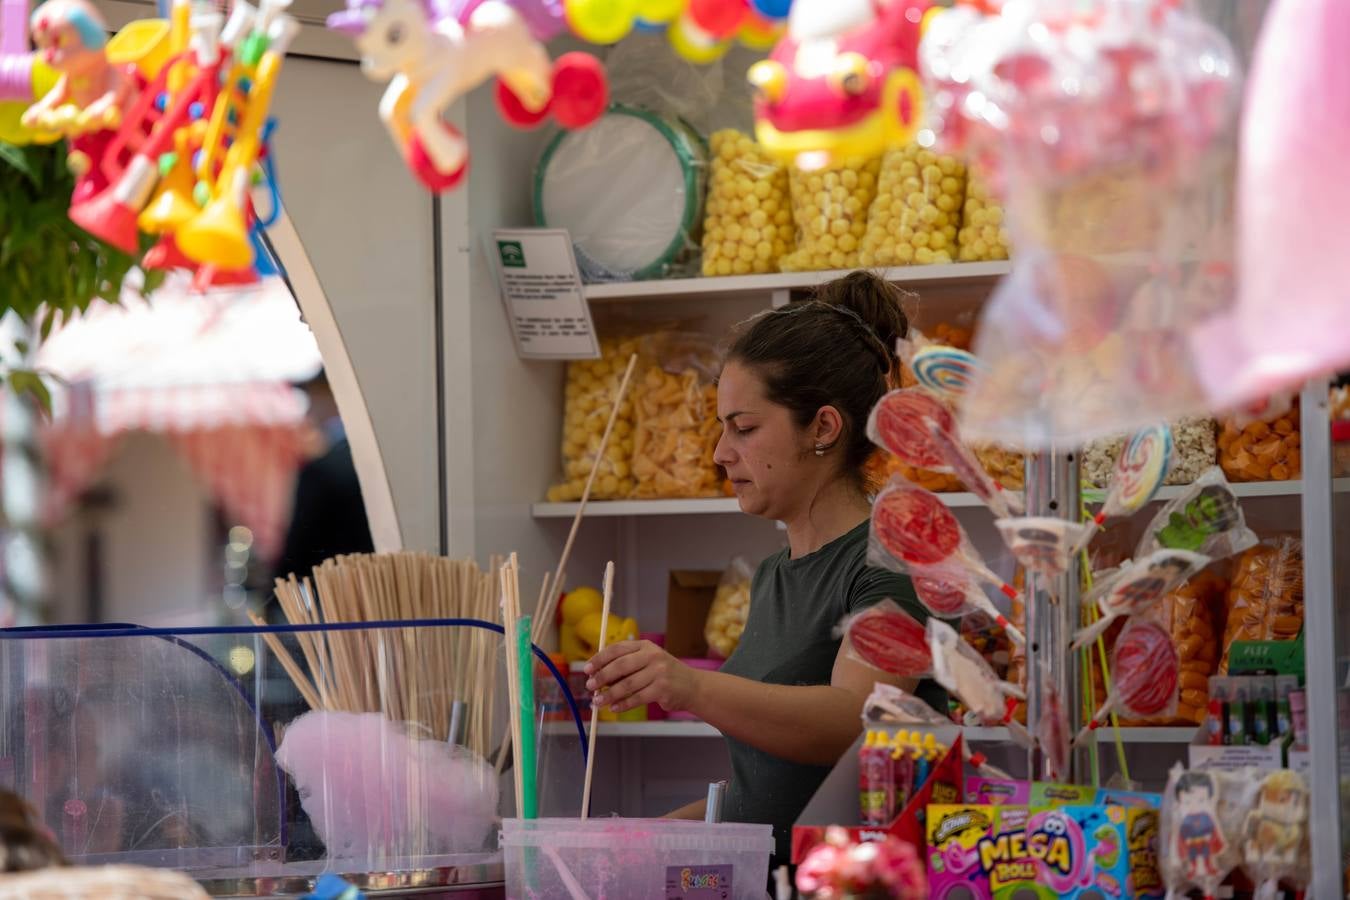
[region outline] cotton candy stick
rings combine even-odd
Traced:
[[[591,708],[591,716],[588,737],[588,750],[584,780],[580,819],[585,820],[589,815],[592,780],[594,765],[598,720],[599,706],[593,697]],[[614,565],[613,561],[609,561],[606,566],[603,578],[603,591],[602,614],[598,652],[603,652],[607,644],[608,628],[613,589]]]

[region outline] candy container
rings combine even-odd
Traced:
[[[1243,830],[1242,851],[1244,870],[1257,881],[1256,899],[1272,900],[1279,895],[1278,886],[1281,879],[1292,879],[1308,871],[1308,829],[1309,793],[1303,777],[1295,771],[1282,769],[1271,772],[1262,780],[1254,806],[1246,817]]]
[[[515,7],[501,0],[486,0],[465,11],[462,19],[453,12],[407,0],[348,0],[346,9],[328,16],[328,28],[354,36],[362,58],[362,71],[373,80],[392,81],[380,103],[379,114],[409,166],[428,189],[439,193],[461,183],[468,168],[468,141],[443,120],[443,113],[458,99],[489,78],[497,78],[496,100],[500,114],[516,127],[535,127],[551,115],[563,128],[581,128],[597,120],[608,105],[608,85],[603,66],[593,55],[573,52],[552,61],[530,23]]]
[[[1016,644],[1025,645],[1025,637],[998,609],[977,583],[965,574],[955,570],[912,567],[910,573],[918,599],[932,615],[947,619],[961,618],[973,612],[981,612],[996,622]]]
[[[1232,804],[1222,796],[1227,783],[1225,773],[1214,771],[1187,771],[1179,763],[1171,770],[1163,801],[1161,829],[1164,842],[1161,855],[1163,878],[1170,896],[1182,896],[1190,889],[1199,889],[1207,900],[1213,899],[1228,873],[1237,865],[1239,855],[1230,825],[1225,821],[1224,806]]]
[[[876,682],[864,705],[863,715],[866,722],[889,722],[897,724],[907,724],[937,726],[949,726],[953,724],[951,719],[935,710],[923,701],[899,688],[882,682]],[[961,745],[964,760],[985,777],[995,779],[1008,779],[1007,773],[989,764],[983,754],[973,752],[964,740]]]
[[[1180,549],[1201,553],[1216,559],[1222,559],[1243,551],[1257,542],[1256,536],[1246,525],[1241,504],[1218,467],[1211,467],[1183,492],[1160,509],[1146,529],[1136,552],[1138,556],[1161,548]]]
[[[922,574],[948,572],[967,574],[995,585],[1008,596],[1014,596],[1016,591],[985,566],[954,516],[935,494],[894,479],[877,497],[873,506],[871,536],[869,543],[869,563],[899,571],[909,571],[914,567],[928,570]]]
[[[787,35],[777,43],[768,58],[753,65],[746,74],[755,90],[756,139],[773,155],[802,169],[821,169],[848,158],[878,158],[888,148],[908,144],[920,122],[921,100],[916,57],[927,0],[903,0],[870,6],[845,5],[829,0],[793,0]],[[866,215],[866,204],[858,213]]]
[[[779,259],[782,271],[804,271],[855,268],[859,263],[859,250],[866,227],[866,215],[876,193],[878,158],[855,157],[842,160],[829,168],[807,172],[791,167],[789,173],[793,220],[796,227],[797,242],[795,250]]]
[[[787,171],[782,163],[769,157],[751,138],[733,129],[713,132],[710,139],[712,157],[710,186],[705,210],[702,269],[704,276],[771,273],[778,270],[778,261],[794,247],[795,234],[790,203]]]
[[[905,678],[918,678],[928,675],[932,669],[933,662],[924,627],[906,613],[892,600],[886,600],[847,617],[840,623],[839,630],[847,640],[848,651],[852,657],[894,676]]]
[[[958,698],[981,724],[990,726],[1007,725],[1014,739],[1025,746],[1031,746],[1033,742],[1026,728],[1012,718],[1018,700],[1025,699],[1024,693],[1016,687],[999,679],[981,656],[962,639],[950,625],[938,619],[928,619],[927,633],[932,654],[933,676],[941,685]]]
[[[1070,649],[1080,649],[1105,632],[1116,618],[1140,614],[1152,608],[1169,593],[1210,562],[1210,557],[1184,550],[1164,550],[1155,551],[1146,557],[1132,561],[1121,568],[1086,597],[1085,602],[1096,603],[1101,615],[1097,622],[1076,634]]]
[[[1167,630],[1154,622],[1132,618],[1117,638],[1112,657],[1112,689],[1105,702],[1075,739],[1075,746],[1084,742],[1092,732],[1105,723],[1109,713],[1114,710],[1133,717],[1156,717],[1170,714],[1177,701],[1179,678],[1179,664],[1175,647]]]

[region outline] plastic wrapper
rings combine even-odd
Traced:
[[[1020,517],[995,520],[995,524],[1005,544],[1022,567],[1028,571],[1049,578],[1056,578],[1064,574],[1077,549],[1091,532],[1092,526],[1086,523],[1073,522],[1056,517]]]
[[[992,194],[985,179],[980,176],[975,166],[967,171],[966,194],[963,202],[961,223],[957,235],[957,260],[962,261],[989,261],[1010,259],[1011,254],[1010,240],[1004,221],[1004,211],[997,197]]]
[[[1203,724],[1207,714],[1209,677],[1218,670],[1220,649],[1220,629],[1216,612],[1223,604],[1228,582],[1207,568],[1172,592],[1160,603],[1144,615],[1167,629],[1176,648],[1180,670],[1178,702],[1174,717],[1159,717],[1129,721],[1131,725]]]
[[[664,334],[646,340],[648,365],[631,389],[636,410],[630,465],[634,497],[645,499],[711,497],[719,495],[723,478],[712,456],[721,431],[716,414],[716,357],[711,341],[698,335]]]
[[[1243,869],[1258,884],[1254,897],[1258,900],[1273,900],[1280,895],[1279,882],[1283,879],[1306,885],[1310,870],[1309,823],[1309,788],[1302,775],[1288,768],[1266,773],[1262,778],[1253,803],[1243,822],[1241,845]]]
[[[982,610],[977,610],[961,618],[960,623],[960,635],[972,648],[976,650],[999,678],[1005,680],[1010,657],[1011,640],[995,619]]]
[[[865,722],[940,726],[953,724],[951,719],[935,710],[923,701],[893,685],[877,681],[865,702],[863,714]],[[989,764],[982,754],[972,752],[968,742],[962,741],[962,751],[964,760],[986,778],[1007,778],[1008,774]]]
[[[1115,619],[1127,616],[1137,616],[1151,609],[1171,591],[1209,563],[1210,557],[1184,550],[1162,549],[1126,564],[1108,577],[1103,577],[1094,590],[1084,598],[1084,602],[1096,605],[1100,613],[1099,621],[1075,634],[1071,649],[1085,646],[1107,630]]]
[[[894,676],[902,678],[921,678],[931,673],[933,663],[924,626],[919,623],[892,600],[883,601],[845,618],[839,625],[839,631],[844,636],[849,657]]]
[[[1211,417],[1185,417],[1170,424],[1173,440],[1173,451],[1171,464],[1163,481],[1165,485],[1190,484],[1217,462],[1217,422]],[[1082,450],[1081,479],[1084,487],[1103,489],[1108,485],[1115,462],[1125,444],[1126,436],[1122,434],[1092,441]]]
[[[597,360],[575,360],[568,364],[564,393],[564,418],[561,451],[564,481],[548,490],[547,499],[551,502],[566,502],[580,500],[630,356],[643,348],[638,338],[601,340],[601,358]],[[634,387],[630,381],[629,393],[620,408],[604,459],[600,462],[591,495],[592,499],[617,499],[630,497],[636,486],[631,467],[635,426]],[[645,366],[641,357],[633,379]]]
[[[1176,649],[1167,630],[1157,623],[1143,618],[1131,618],[1117,637],[1112,653],[1110,693],[1089,722],[1080,732],[1075,742],[1081,744],[1091,732],[1107,722],[1112,710],[1133,718],[1171,717],[1177,707],[1180,670]]]
[[[932,345],[948,346],[963,350],[970,350],[974,335],[971,328],[963,324],[948,322],[938,322],[931,330],[925,327],[923,334],[913,327],[905,341],[917,347]],[[905,356],[902,352],[901,358],[900,375],[902,388],[917,386],[917,380],[905,361]]]
[[[1060,781],[1068,776],[1072,738],[1068,724],[1068,713],[1049,666],[1043,663],[1040,667],[1042,706],[1040,717],[1036,728],[1036,737],[1043,754],[1051,781]]]
[[[1188,550],[1205,554],[1214,559],[1222,559],[1236,554],[1255,544],[1257,537],[1247,526],[1241,504],[1218,467],[1211,467],[1182,493],[1168,502],[1159,510],[1146,528],[1136,551],[1138,557],[1163,548]]]
[[[976,379],[963,410],[963,430],[969,439],[1037,449],[1068,445],[1209,408],[1212,401],[1197,373],[1201,351],[1192,352],[1191,337],[1208,319],[1232,305],[1231,274],[1221,271],[1230,254],[1211,222],[1215,217],[1216,171],[1232,153],[1232,126],[1242,94],[1236,56],[1225,37],[1182,6],[1112,0],[1095,6],[1093,16],[1072,17],[1061,3],[1014,4],[985,19],[964,9],[940,15],[929,27],[919,51],[926,85],[940,124],[939,145],[976,161],[1006,201],[1006,227],[1018,254],[1018,265],[987,303],[975,349],[988,372]],[[1136,259],[1112,257],[1138,250]]]
[[[710,187],[705,206],[702,270],[704,276],[722,276],[778,272],[779,260],[794,247],[795,237],[786,167],[772,160],[748,135],[732,129],[712,133],[710,141],[712,159]]]
[[[1278,481],[1293,480],[1301,477],[1301,441],[1299,408],[1295,405],[1292,409],[1268,421],[1251,421],[1241,425],[1231,420],[1224,422],[1218,436],[1219,463],[1228,479],[1233,482]]]
[[[807,172],[795,167],[789,173],[796,248],[780,260],[781,271],[807,271],[856,268],[859,264],[859,254],[867,225],[867,213],[876,196],[880,159],[849,161],[839,166]]]
[[[749,611],[753,570],[750,564],[743,558],[737,556],[723,574],[718,586],[705,623],[704,634],[710,650],[721,658],[729,658],[737,648]]]
[[[1262,543],[1247,550],[1236,563],[1227,596],[1227,610],[1220,672],[1227,673],[1229,652],[1234,641],[1273,640],[1293,640],[1301,633],[1304,619],[1304,596],[1302,543],[1297,539],[1285,537]]]
[[[1249,804],[1245,796],[1249,773],[1244,771],[1232,773],[1212,769],[1187,771],[1179,762],[1171,770],[1163,797],[1159,828],[1162,839],[1159,855],[1160,868],[1169,896],[1185,896],[1191,889],[1197,889],[1207,898],[1215,897],[1221,884],[1240,861],[1240,834]]]
[[[876,196],[870,207],[858,262],[864,267],[948,263],[954,260],[965,190],[965,166],[957,159],[912,144],[887,151],[882,158]]]
[[[1032,739],[1026,729],[1013,719],[1013,712],[1019,700],[1026,699],[1023,691],[999,678],[977,651],[964,641],[950,625],[938,619],[928,619],[927,632],[932,655],[934,679],[963,703],[971,716],[981,724],[989,726],[1007,725],[1014,738],[1028,747]]]

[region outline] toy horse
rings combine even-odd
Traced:
[[[441,119],[448,106],[490,77],[498,78],[497,101],[504,118],[519,127],[532,127],[551,114],[563,127],[582,127],[597,119],[607,105],[607,83],[600,62],[586,53],[569,53],[553,63],[521,13],[502,0],[484,0],[462,19],[420,0],[347,0],[347,9],[328,17],[329,28],[354,35],[362,57],[362,70],[373,80],[391,80],[378,112],[408,164],[429,189],[439,192],[456,186],[467,172],[469,152],[466,138]]]

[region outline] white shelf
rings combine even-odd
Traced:
[[[618,517],[740,514],[739,502],[734,498],[707,498],[629,501],[591,501],[586,504],[586,517]],[[541,502],[532,505],[532,516],[537,519],[574,517],[579,503],[551,503]],[[957,508],[982,506],[980,500],[971,493],[948,493],[939,495],[949,507]]]
[[[810,288],[845,275],[851,270],[831,270],[825,271],[608,283],[587,285],[584,292],[590,302],[629,300],[652,300],[679,297],[741,297],[770,294],[774,291]],[[885,269],[881,272],[887,280],[904,285],[980,283],[991,282],[1011,273],[1011,262],[995,261],[910,266]]]
[[[647,738],[721,738],[721,733],[707,723],[686,721],[657,721],[653,722],[599,722],[598,737]],[[1177,727],[1127,727],[1121,729],[1122,742],[1132,744],[1165,745],[1182,745],[1190,743],[1197,730],[1194,726]],[[967,727],[962,729],[967,741],[978,743],[1003,743],[1011,741],[1007,729],[1002,727]],[[575,735],[575,725],[570,722],[550,722],[545,725],[544,733],[550,735]],[[1114,743],[1114,732],[1108,727],[1097,732],[1098,742],[1102,744]]]

